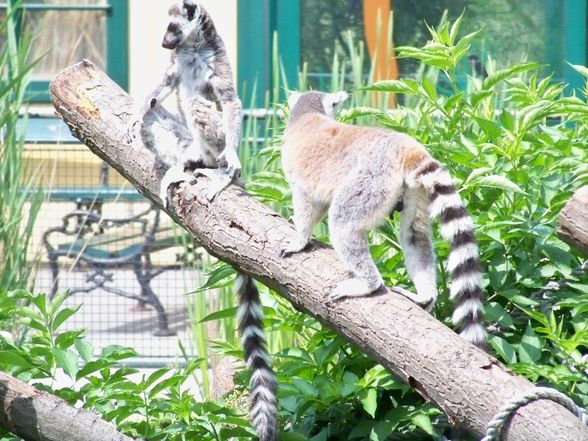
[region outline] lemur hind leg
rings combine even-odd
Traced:
[[[431,231],[428,213],[428,195],[421,189],[410,188],[405,190],[403,210],[400,214],[400,240],[404,255],[404,259],[407,271],[416,287],[417,295],[398,287],[392,289],[393,291],[406,297],[430,312],[436,302],[437,294],[435,259],[431,238]]]
[[[395,206],[403,191],[402,179],[395,176],[380,174],[376,174],[371,170],[366,168],[351,176],[346,183],[339,188],[329,210],[329,235],[332,245],[339,256],[347,265],[353,274],[352,278],[340,282],[329,296],[334,300],[349,297],[356,297],[369,295],[383,286],[384,282],[371,256],[369,244],[365,233],[370,229],[382,223]],[[367,179],[373,181],[368,185],[359,185]]]
[[[188,180],[190,176],[185,173],[187,162],[195,164],[202,164],[200,150],[194,147],[194,140],[190,132],[183,122],[162,106],[158,105],[145,112],[141,124],[140,135],[146,147],[152,150],[157,146],[158,167],[168,167],[161,181],[159,195],[166,208],[169,206],[173,192],[179,183]],[[184,158],[190,158],[189,162]]]
[[[312,202],[308,194],[302,189],[293,184],[291,187],[294,212],[293,219],[297,235],[296,239],[288,243],[280,252],[280,257],[286,257],[304,250],[308,245],[310,241],[313,227],[323,218],[326,212],[326,205],[318,204]]]
[[[200,176],[204,176],[208,177],[210,181],[205,195],[208,201],[212,202],[218,194],[235,180],[225,170],[218,169],[217,159],[225,147],[225,134],[223,124],[222,114],[218,109],[215,103],[199,95],[191,101],[192,109],[192,116],[199,135],[203,141],[202,146],[205,148],[203,165],[194,170],[192,184]]]

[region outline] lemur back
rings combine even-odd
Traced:
[[[437,296],[435,261],[431,238],[430,218],[439,218],[441,236],[451,244],[448,267],[453,279],[449,294],[455,305],[453,321],[464,338],[478,346],[485,343],[485,332],[482,322],[482,306],[481,273],[472,222],[452,182],[451,176],[431,156],[423,146],[410,136],[382,129],[354,126],[334,121],[335,108],[347,97],[345,93],[329,94],[310,92],[301,95],[294,95],[289,101],[291,110],[283,140],[282,165],[293,194],[294,218],[298,239],[283,250],[285,256],[303,250],[308,244],[313,226],[328,212],[329,234],[333,248],[353,273],[353,277],[339,283],[330,296],[334,299],[371,294],[383,286],[383,280],[371,257],[365,232],[384,222],[400,201],[403,207],[400,216],[400,238],[407,270],[415,285],[417,296],[398,288],[393,289],[429,310],[433,307]]]
[[[170,20],[162,43],[163,47],[172,50],[171,63],[159,85],[149,96],[131,123],[129,133],[131,139],[138,127],[145,145],[156,153],[159,168],[165,169],[161,184],[160,197],[167,206],[177,183],[188,179],[184,171],[196,169],[195,175],[207,175],[211,179],[207,197],[210,201],[240,174],[241,167],[237,153],[240,136],[241,105],[234,88],[231,69],[224,45],[208,13],[193,0],[181,0],[174,3],[169,10]],[[278,418],[275,375],[270,367],[270,358],[265,347],[265,337],[262,326],[263,310],[256,285],[249,276],[239,273],[234,286],[239,300],[239,326],[242,333],[242,344],[247,365],[252,370],[250,419],[259,436],[261,441],[275,441],[277,434]],[[177,96],[179,114],[175,115],[163,107],[162,101],[173,93]]]

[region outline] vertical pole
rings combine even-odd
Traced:
[[[110,7],[106,21],[107,43],[107,69],[112,79],[124,89],[128,91],[129,83],[129,25],[128,0],[110,0]]]
[[[564,60],[571,64],[581,65],[586,66],[587,48],[586,40],[587,24],[587,11],[586,0],[564,0]],[[573,89],[580,90],[584,85],[584,78],[566,63],[564,66],[564,79]]]
[[[290,0],[286,1],[276,1],[277,10],[276,23],[276,30],[278,31],[279,51],[285,74],[288,88],[294,89],[298,87],[298,73],[301,62],[301,39],[300,35],[301,23],[300,0]],[[283,97],[283,90],[280,95]]]

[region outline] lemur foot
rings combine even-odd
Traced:
[[[194,196],[187,186],[185,182],[181,182],[176,185],[177,189],[176,189],[175,193],[178,197],[179,203],[178,213],[181,215],[185,215],[188,213],[189,209],[192,205],[193,200]]]
[[[401,295],[407,298],[428,312],[432,312],[431,311],[435,303],[435,298],[419,299],[417,295],[403,288],[395,286],[390,288],[391,291]]]
[[[288,243],[285,247],[281,249],[279,253],[279,257],[284,258],[290,257],[292,255],[300,252],[305,250],[311,244],[308,241],[302,242],[299,240],[295,240],[297,241],[292,241]]]
[[[133,143],[135,139],[139,137],[140,131],[143,123],[140,119],[136,118],[132,118],[129,123],[126,129],[125,134],[125,142],[129,145]]]
[[[233,179],[239,177],[241,174],[241,165],[237,152],[226,148],[222,152],[217,159],[220,168],[225,168],[229,176]]]
[[[166,209],[170,209],[169,208],[171,204],[174,192],[177,187],[180,183],[189,180],[188,176],[182,170],[178,168],[172,167],[167,171],[162,180],[160,186],[160,198],[164,204]]]
[[[227,174],[225,170],[216,168],[214,169],[205,169],[198,169],[194,170],[193,174],[194,180],[190,183],[195,182],[199,176],[205,176],[209,178],[210,182],[207,190],[205,194],[206,199],[211,203],[219,193],[223,190],[230,185],[233,180],[231,176]]]
[[[374,288],[370,286],[366,280],[357,278],[351,278],[338,283],[336,287],[329,296],[333,300],[337,300],[342,299],[348,297],[357,297],[366,296],[376,291],[379,287]]]

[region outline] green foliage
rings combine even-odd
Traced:
[[[22,332],[16,337],[8,332],[0,332],[0,370],[60,397],[72,405],[99,412],[105,420],[113,422],[119,429],[133,437],[152,440],[181,441],[189,439],[214,440],[225,440],[232,436],[242,439],[252,439],[253,435],[243,411],[233,405],[229,408],[223,400],[199,402],[187,388],[186,383],[199,367],[200,359],[189,360],[183,368],[163,368],[138,378],[138,370],[123,366],[132,364],[132,358],[137,355],[133,349],[116,346],[109,346],[102,349],[101,354],[95,357],[92,344],[84,338],[84,330],[62,331],[63,324],[78,310],[62,306],[67,295],[59,295],[51,302],[45,294],[33,295],[25,291],[0,292],[0,299],[12,299],[7,305],[1,304],[0,313],[14,317]],[[57,389],[55,379],[64,375],[70,380],[68,385]],[[9,434],[0,430],[0,440],[12,439]]]
[[[565,85],[540,76],[540,65],[528,61],[498,69],[489,62],[487,78],[469,77],[466,84],[458,83],[458,71],[477,33],[458,38],[461,18],[452,23],[445,19],[431,32],[433,40],[419,48],[398,47],[399,56],[419,60],[422,64],[419,75],[413,79],[380,81],[362,89],[361,93],[376,92],[402,94],[404,105],[386,112],[355,104],[340,113],[340,119],[350,122],[358,120],[409,134],[422,142],[455,177],[460,193],[477,225],[477,235],[485,269],[484,284],[487,295],[485,311],[492,337],[490,343],[496,355],[515,372],[535,382],[560,389],[582,406],[588,406],[588,276],[579,267],[584,259],[556,236],[557,215],[578,186],[588,183],[587,155],[584,143],[588,125],[586,96],[565,96]],[[271,321],[274,329],[290,329],[298,334],[298,347],[277,353],[283,423],[310,439],[394,439],[403,435],[416,439],[434,439],[444,426],[438,412],[369,359],[304,314],[279,309]],[[387,283],[412,288],[403,265],[399,246],[397,222],[393,220],[371,234],[372,253]],[[285,213],[290,213],[288,188],[276,164],[279,159],[279,138],[260,154],[269,158],[270,169],[254,175],[248,186],[258,197]],[[434,315],[447,322],[452,309],[447,295],[446,244],[437,239],[438,267],[441,296]],[[588,77],[585,68],[575,67],[580,73]]]
[[[524,62],[497,69],[489,62],[487,78],[469,78],[466,84],[457,83],[458,70],[476,34],[458,38],[460,22],[444,20],[432,31],[433,41],[420,48],[403,47],[398,54],[423,63],[417,78],[383,81],[355,91],[348,109],[341,111],[340,120],[372,124],[407,133],[418,139],[450,170],[475,221],[485,271],[486,315],[492,335],[491,346],[497,357],[516,372],[538,383],[558,388],[583,406],[588,406],[588,280],[580,256],[556,237],[557,214],[575,189],[588,182],[588,158],[582,141],[588,134],[588,107],[585,96],[564,96],[564,85],[540,77],[538,64]],[[0,294],[0,320],[12,317],[19,332],[0,333],[0,369],[86,408],[95,410],[128,434],[152,440],[214,440],[255,438],[244,416],[239,395],[217,401],[197,401],[187,392],[185,381],[197,373],[208,374],[204,358],[187,362],[184,369],[161,369],[135,382],[131,377],[137,372],[127,366],[135,351],[118,347],[105,348],[97,358],[92,358],[93,348],[80,331],[61,332],[62,326],[76,310],[63,307],[64,296],[49,302],[46,297],[18,291]],[[268,290],[261,289],[271,347],[280,384],[282,440],[368,439],[373,440],[438,440],[446,424],[440,412],[363,353]],[[249,126],[245,142],[251,149],[258,133],[271,134],[275,139],[252,161],[265,161],[267,166],[257,173],[250,167],[247,189],[283,214],[290,214],[290,193],[279,167],[279,142],[283,124],[272,114],[264,127]],[[202,291],[195,294],[191,317],[200,324],[199,348],[207,344],[203,324],[216,320],[224,329],[214,349],[224,354],[240,355],[234,327],[234,305],[226,291],[217,313],[207,310],[203,297],[205,289],[225,289],[232,282],[232,270],[220,265],[213,267]],[[396,221],[392,220],[370,235],[373,255],[387,283],[412,288],[402,262]],[[446,243],[436,241],[441,298],[433,313],[441,320],[447,320],[452,308],[447,298]],[[403,106],[385,111],[370,107],[370,93],[401,93]],[[334,71],[342,77],[360,63],[335,63]],[[68,386],[56,390],[54,380],[61,372],[71,380]],[[247,375],[238,375],[237,395],[247,386]],[[326,241],[324,224],[315,233]],[[586,76],[585,68],[575,67],[582,74]]]
[[[6,15],[0,23],[0,38],[4,43],[0,50],[0,263],[0,287],[8,290],[31,286],[33,269],[28,253],[33,226],[41,203],[41,195],[32,193],[34,178],[23,169],[24,124],[18,125],[19,113],[25,104],[25,90],[29,82],[29,77],[34,64],[27,61],[30,47],[30,42],[27,35],[17,41],[15,29],[14,9],[9,7]]]

